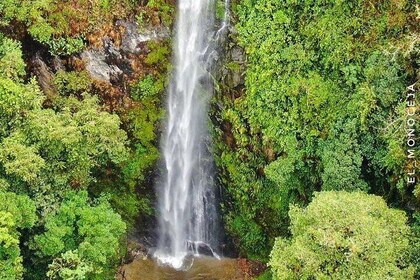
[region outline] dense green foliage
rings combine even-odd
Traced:
[[[76,279],[97,279],[112,278],[113,274],[105,270],[111,265],[119,246],[119,238],[125,231],[125,225],[118,214],[114,213],[107,200],[100,199],[92,206],[88,201],[88,195],[86,191],[80,192],[71,192],[67,193],[62,203],[55,214],[47,217],[45,225],[46,231],[42,234],[33,237],[35,242],[34,247],[39,249],[40,254],[44,260],[52,258],[53,260],[49,266],[49,270],[47,274],[50,279],[71,279],[69,275],[77,275]]]
[[[270,263],[275,279],[283,280],[294,279],[413,279],[413,268],[406,268],[406,253],[409,248],[409,228],[406,223],[406,218],[403,211],[388,208],[385,202],[382,198],[359,192],[351,193],[342,191],[336,192],[318,192],[312,201],[306,208],[292,207],[289,212],[290,217],[292,238],[288,239],[281,238],[277,239],[272,252]]]
[[[414,267],[415,269],[415,279],[419,279],[420,277],[420,216],[418,212],[414,215],[414,221],[412,225],[412,233],[413,233],[411,237],[410,244],[411,250],[410,248],[409,260]]]
[[[153,213],[151,180],[154,172],[153,168],[159,156],[157,145],[157,131],[162,115],[162,99],[169,67],[170,39],[161,39],[147,43],[147,55],[138,55],[139,65],[133,67],[133,73],[124,89],[127,99],[112,106],[106,106],[121,92],[117,85],[100,83],[92,78],[77,54],[109,32],[118,47],[123,30],[115,24],[116,19],[145,17],[139,29],[162,25],[165,29],[172,25],[174,7],[171,1],[165,0],[136,2],[131,0],[123,1],[94,0],[58,1],[8,1],[0,1],[0,199],[11,202],[0,208],[0,245],[1,279],[112,279],[126,251],[126,230],[131,228],[141,219]],[[52,55],[60,67],[56,69],[48,64],[44,83],[37,84],[40,77],[31,77],[33,68],[32,51],[49,63]],[[48,83],[48,90],[42,87]],[[22,43],[26,53],[22,52]]]
[[[413,184],[407,184],[405,175],[410,168],[406,161],[405,127],[406,87],[413,84],[416,78],[415,70],[418,57],[418,41],[414,26],[415,9],[413,1],[299,1],[244,0],[235,5],[238,35],[234,37],[244,49],[246,56],[245,89],[237,88],[217,98],[223,104],[219,113],[223,129],[217,148],[221,182],[227,193],[223,203],[227,228],[245,255],[265,260],[276,236],[288,234],[288,204],[305,205],[310,202],[313,192],[323,190],[364,190],[384,196],[389,202],[402,207],[419,207]]]
[[[51,279],[84,279],[88,277],[71,278],[62,276],[67,273],[66,268],[81,270],[86,274],[104,275],[112,272],[119,253],[120,240],[125,232],[125,224],[109,205],[106,198],[101,196],[94,205],[89,204],[87,192],[69,193],[69,189],[88,189],[95,181],[95,175],[103,168],[110,164],[119,165],[127,159],[126,133],[119,128],[120,122],[118,117],[101,110],[97,98],[85,93],[80,96],[69,95],[65,92],[54,101],[50,108],[43,107],[44,96],[34,80],[25,83],[22,78],[25,72],[19,44],[9,39],[2,37],[0,41],[0,57],[1,65],[0,78],[0,198],[1,226],[0,231],[1,279],[21,279],[25,271],[22,265],[22,260],[31,261],[35,266],[30,267],[31,279],[45,279],[43,268],[47,265],[57,268],[47,273]],[[80,266],[75,267],[71,262],[80,261]],[[29,247],[33,237],[35,243]],[[29,242],[21,243],[20,238]],[[25,236],[20,235],[25,229]]]
[[[159,157],[158,144],[158,129],[164,113],[162,100],[165,92],[165,87],[167,80],[167,74],[170,67],[169,58],[170,60],[170,40],[150,41],[148,45],[150,51],[144,61],[144,66],[149,74],[140,76],[138,80],[132,85],[130,95],[134,102],[133,108],[125,113],[122,118],[127,126],[127,131],[129,136],[131,151],[129,158],[123,170],[124,181],[131,190],[140,185],[143,192],[149,194],[142,197],[139,206],[143,212],[151,214],[155,211],[151,206],[151,201],[153,197],[149,192],[153,192],[152,183],[149,178],[153,178],[154,168]],[[138,216],[138,208],[132,208],[132,216]],[[125,204],[126,200],[119,200]]]
[[[17,195],[14,193],[2,191],[0,186],[0,256],[0,278],[6,280],[21,279],[23,272],[22,257],[20,251],[19,242],[20,234],[19,230],[26,229],[32,227],[36,221],[35,204],[26,195]]]
[[[12,22],[16,21],[25,25],[30,35],[39,42],[47,44],[50,48],[52,53],[57,54],[71,54],[79,51],[83,49],[85,45],[85,37],[88,33],[100,28],[103,24],[117,16],[123,16],[127,12],[127,8],[132,5],[131,1],[101,0],[96,0],[90,1],[86,0],[66,1],[40,0],[41,1],[23,0],[3,0],[0,4],[0,26],[7,26]]]
[[[173,24],[174,16],[173,17],[174,11],[174,6],[171,0],[149,0],[137,16],[137,21],[139,25],[143,27],[148,25],[152,25],[157,23],[161,23],[165,26],[168,27]]]
[[[218,170],[224,225],[239,255],[268,263],[271,267],[257,279],[420,279],[420,185],[407,183],[406,173],[414,168],[407,159],[406,102],[407,87],[417,82],[419,58],[418,10],[413,0],[344,1],[340,0],[239,0],[232,3],[232,31],[225,47],[229,60],[214,78],[226,82],[218,85],[211,114],[215,135],[214,152]],[[123,19],[139,23],[139,30],[173,28],[174,0],[78,0],[66,1],[44,0],[0,0],[0,279],[9,280],[70,280],[113,279],[126,250],[127,230],[140,230],[155,213],[153,183],[159,158],[158,141],[164,109],[165,89],[170,69],[171,39],[161,38],[138,43],[139,53],[116,53],[124,33],[116,20]],[[110,65],[119,64],[124,73],[108,83],[91,78],[80,53],[83,49],[103,47]],[[46,64],[43,79],[50,89],[46,91],[39,79],[40,67],[32,59],[38,56]],[[226,1],[217,0],[215,5],[218,21],[224,16]],[[232,75],[246,80],[232,86]],[[106,39],[112,41],[114,49],[104,47]],[[243,49],[244,57],[238,55],[237,49]],[[418,121],[414,128],[419,131]]]

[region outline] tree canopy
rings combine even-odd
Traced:
[[[23,260],[21,253],[19,240],[20,236],[20,230],[32,228],[37,220],[35,204],[30,198],[25,195],[16,195],[15,193],[2,191],[0,186],[0,268],[0,279],[10,280],[21,279],[23,274]]]
[[[126,230],[126,225],[107,201],[112,195],[99,194],[91,203],[86,190],[91,188],[97,177],[98,170],[111,165],[122,165],[128,156],[126,132],[120,128],[121,123],[119,117],[103,110],[100,105],[97,97],[85,92],[79,95],[64,93],[55,97],[49,106],[45,106],[46,95],[39,88],[35,79],[24,81],[25,69],[20,44],[13,40],[0,36],[0,219],[0,253],[1,279],[22,279],[25,273],[33,273],[30,279],[45,279],[43,267],[47,266],[54,267],[47,274],[52,279],[91,279],[89,275],[108,275],[121,254],[120,241]],[[23,259],[34,264],[28,271],[23,268]],[[31,237],[36,240],[30,249]]]
[[[266,257],[275,237],[288,234],[288,204],[305,205],[311,202],[312,192],[325,190],[368,191],[385,197],[390,203],[405,207],[418,205],[418,186],[406,182],[406,172],[411,169],[407,162],[405,138],[406,101],[407,87],[416,81],[416,65],[418,57],[418,38],[414,25],[415,9],[413,1],[377,1],[369,4],[365,1],[295,1],[245,0],[234,4],[237,33],[231,36],[244,51],[244,65],[245,87],[223,88],[217,98],[216,130],[219,136],[216,155],[222,184],[227,187],[224,206],[226,224],[236,243],[248,254],[259,259]]]
[[[388,208],[383,198],[359,192],[350,193],[342,191],[327,191],[315,194],[313,201],[305,208],[293,206],[289,211],[290,221],[291,239],[279,238],[275,242],[270,261],[275,279],[397,279],[413,279],[413,269],[409,267],[405,258],[409,247],[409,234],[410,230],[407,224],[407,219],[403,211]]]
[[[40,255],[53,260],[49,265],[49,272],[46,274],[52,279],[71,279],[70,276],[74,274],[75,279],[102,279],[109,276],[110,271],[107,271],[107,267],[114,261],[114,257],[118,255],[119,245],[122,236],[125,232],[126,226],[119,215],[115,213],[106,199],[101,198],[96,202],[90,203],[87,191],[82,191],[78,192],[68,192],[65,196],[56,213],[47,217],[45,224],[45,232],[34,237],[34,242],[33,247],[39,250]]]

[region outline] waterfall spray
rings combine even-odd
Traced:
[[[168,94],[167,115],[167,125],[163,137],[162,150],[165,167],[158,186],[159,226],[159,243],[155,255],[160,262],[178,269],[182,268],[186,256],[190,254],[199,254],[199,246],[206,246],[216,256],[213,250],[218,246],[218,221],[216,196],[214,188],[213,171],[213,162],[210,149],[211,144],[208,129],[207,115],[210,100],[213,90],[213,84],[210,73],[215,47],[215,37],[214,26],[215,0],[179,0],[174,47],[174,70]]]

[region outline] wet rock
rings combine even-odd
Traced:
[[[187,246],[189,250],[190,251],[198,253],[200,255],[215,257],[218,257],[213,250],[209,245],[203,242],[197,242],[187,241]]]
[[[31,59],[30,63],[31,69],[32,71],[35,75],[40,86],[40,87],[47,96],[49,96],[54,93],[53,80],[53,74],[51,70],[44,61],[39,53],[38,53]]]
[[[220,70],[215,75],[219,82],[222,87],[231,91],[237,92],[244,88],[245,81],[244,77],[246,58],[244,49],[240,47],[237,41],[237,31],[234,26],[230,25],[228,29],[228,36],[223,36],[223,38],[227,38],[219,44],[222,45],[223,50],[219,51],[224,54],[223,59],[220,59],[216,68]]]
[[[52,68],[54,72],[56,72],[61,71],[59,70],[65,71],[65,66],[64,66],[62,61],[58,56],[54,56],[52,60]]]
[[[107,61],[107,56],[103,50],[86,50],[81,54],[81,58],[86,62],[86,70],[88,71],[92,78],[102,81],[110,82],[112,78],[116,78],[123,73],[121,69],[116,65],[108,64]]]
[[[113,60],[119,60],[123,59],[123,57],[121,53],[119,48],[115,47],[113,41],[108,37],[104,37],[103,39],[103,43],[104,49],[107,55]]]
[[[234,61],[239,63],[243,63],[245,61],[244,57],[244,53],[243,49],[237,46],[234,46],[231,50],[230,52],[232,61]]]
[[[123,30],[121,36],[121,42],[116,43],[114,40],[107,36],[101,37],[102,43],[99,47],[88,49],[81,53],[81,57],[86,64],[86,69],[93,78],[100,81],[111,83],[117,83],[123,79],[123,75],[129,76],[136,72],[131,65],[135,65],[136,56],[146,52],[145,42],[165,38],[170,36],[170,32],[168,28],[160,27],[153,27],[140,32],[139,26],[135,23],[124,20],[118,20],[115,25],[116,30]]]
[[[245,58],[243,49],[237,46],[234,46],[230,51],[230,56],[231,66],[229,70],[230,70],[227,77],[227,84],[229,88],[235,88],[239,86],[244,84],[244,76],[243,74],[245,70]]]
[[[148,29],[143,30],[140,32],[139,26],[135,23],[123,20],[116,21],[116,25],[124,27],[124,32],[122,37],[121,46],[121,51],[126,53],[137,54],[142,51],[141,43],[152,40],[157,39],[166,38],[170,36],[170,29],[163,27],[155,27]]]
[[[237,260],[238,266],[243,273],[248,277],[245,278],[249,279],[253,279],[257,277],[263,273],[268,269],[267,265],[261,262],[252,260],[244,259],[242,258]]]
[[[137,259],[141,259],[143,260],[147,259],[148,255],[148,250],[146,246],[144,244],[140,243],[130,240],[127,245],[128,250],[127,251],[128,253],[125,259],[125,263],[129,263]]]

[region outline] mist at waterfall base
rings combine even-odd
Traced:
[[[200,250],[204,250],[214,257],[219,258],[215,251],[218,246],[219,226],[216,196],[213,175],[214,171],[211,150],[211,142],[208,130],[208,109],[213,90],[213,84],[211,72],[213,58],[216,53],[215,38],[220,33],[215,30],[215,0],[179,0],[174,43],[174,67],[168,92],[166,128],[162,138],[163,167],[157,185],[157,190],[159,217],[158,246],[154,254],[160,264],[169,265],[177,269],[188,269],[191,264],[191,256],[200,255]],[[221,27],[225,28],[226,22]]]

